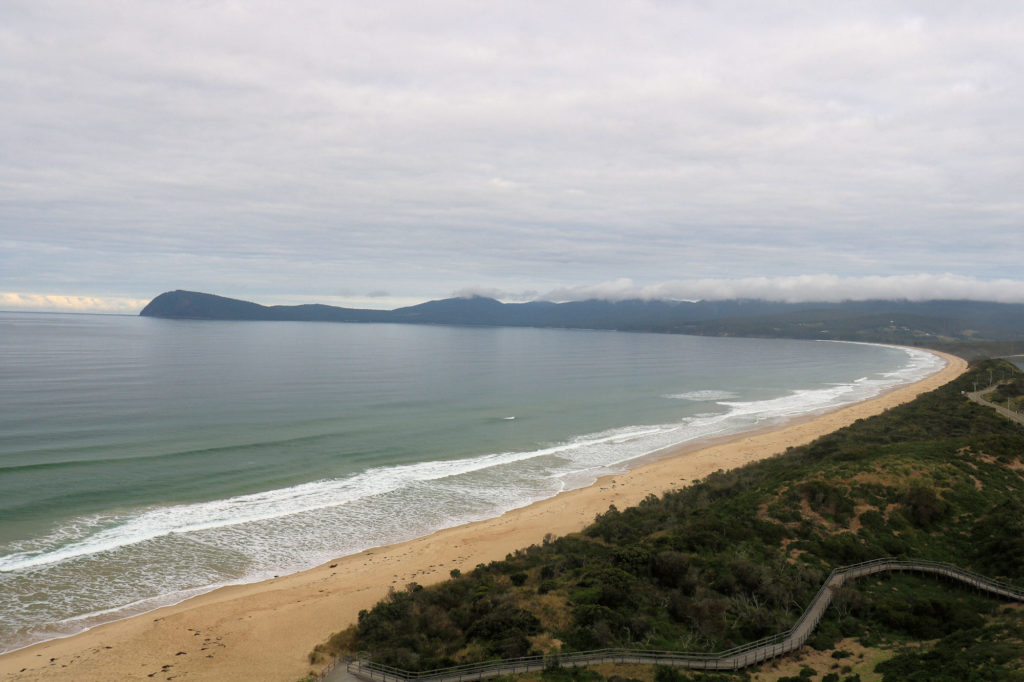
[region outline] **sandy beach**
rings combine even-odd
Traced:
[[[307,656],[314,646],[355,621],[359,610],[371,607],[393,587],[400,588],[412,581],[427,585],[447,578],[451,569],[469,570],[478,564],[501,558],[514,549],[541,542],[546,533],[563,535],[580,530],[612,504],[622,509],[638,502],[648,495],[682,487],[719,469],[728,469],[766,458],[904,402],[944,384],[966,371],[966,361],[940,353],[948,362],[944,369],[920,382],[891,391],[873,399],[815,417],[791,422],[778,428],[696,446],[682,447],[659,453],[659,457],[624,474],[604,477],[589,487],[567,492],[492,519],[444,530],[422,538],[345,557],[303,572],[253,584],[222,588],[176,605],[94,628],[72,637],[46,642],[0,656],[0,680],[124,680],[266,680],[293,682],[311,670]]]

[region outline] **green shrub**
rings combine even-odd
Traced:
[[[351,647],[371,652],[377,662],[420,670],[529,650],[529,638],[541,633],[553,607],[563,609],[558,628],[543,634],[562,641],[564,651],[617,646],[716,651],[789,627],[834,566],[890,555],[950,560],[982,572],[1024,581],[1024,482],[1018,473],[976,452],[1015,461],[1024,451],[1024,433],[1019,426],[965,400],[959,393],[974,382],[970,374],[948,386],[781,455],[735,470],[711,474],[705,480],[623,510],[611,507],[584,531],[513,552],[503,559],[427,589],[413,584],[360,614]],[[856,637],[869,646],[884,638],[941,637],[978,626],[984,610],[974,602],[947,598],[945,587],[910,590],[886,583],[876,590],[865,581],[841,590],[810,644],[828,650],[842,637]],[[856,534],[849,525],[856,508],[864,508]],[[818,513],[804,518],[799,511],[804,500]],[[537,575],[537,593],[517,588],[529,584]],[[976,479],[985,493],[974,491]],[[987,374],[987,364],[974,371]]]

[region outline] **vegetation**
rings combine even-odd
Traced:
[[[609,509],[582,533],[544,541],[428,589],[412,583],[361,614],[357,624],[318,648],[319,652],[369,651],[377,662],[416,671],[496,658],[608,647],[718,651],[790,628],[833,567],[884,556],[945,561],[1024,585],[1024,428],[961,396],[995,370],[1018,379],[1022,372],[1006,362],[989,361],[935,392],[765,461],[713,476],[685,489],[647,498],[634,509]],[[826,652],[852,637],[865,646],[894,646],[899,650],[877,668],[886,680],[947,679],[1024,680],[1024,612],[928,580],[897,576],[842,589],[811,644]],[[847,680],[858,677],[838,654],[828,670],[805,669],[793,679]],[[655,673],[656,682],[716,678],[685,674],[670,668]],[[591,675],[580,671],[550,671],[553,677]],[[927,640],[929,645],[900,648],[904,642]]]
[[[991,402],[1018,412],[1024,410],[1024,378],[1018,377],[1011,380],[1002,382],[991,392],[984,396],[985,399]]]
[[[161,294],[146,305],[139,315],[176,319],[227,319],[232,320],[366,322],[581,328],[680,333],[698,335],[817,339],[839,339],[954,348],[973,353],[979,344],[991,344],[986,350],[992,356],[1019,354],[1024,340],[1024,305],[977,301],[921,301],[891,300],[797,303],[742,299],[707,301],[636,300],[505,303],[482,297],[444,299],[390,311],[344,308],[324,305],[270,306],[198,292],[177,290]]]

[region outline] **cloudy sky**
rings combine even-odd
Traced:
[[[454,294],[485,293],[509,300],[596,296],[821,298],[956,297],[1024,301],[1024,4],[1018,2],[618,1],[517,2],[277,0],[3,0],[0,14],[0,309],[136,310],[166,289],[194,289],[268,303],[317,302],[385,308]]]

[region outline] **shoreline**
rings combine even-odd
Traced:
[[[0,655],[0,680],[52,680],[169,679],[177,677],[216,680],[297,680],[309,671],[308,655],[314,646],[355,621],[359,610],[372,607],[391,588],[400,589],[412,581],[427,585],[445,580],[453,568],[464,572],[522,547],[541,542],[546,534],[563,535],[580,530],[612,504],[622,508],[634,505],[647,496],[682,487],[720,469],[729,469],[778,454],[866,417],[872,416],[949,382],[966,370],[966,360],[929,350],[946,361],[946,366],[923,380],[887,391],[873,398],[818,415],[811,415],[759,430],[675,446],[651,454],[626,473],[606,475],[587,487],[570,490],[493,518],[441,530],[427,536],[350,555],[301,572],[259,582],[224,587],[146,613],[107,623],[68,637],[49,640]]]

